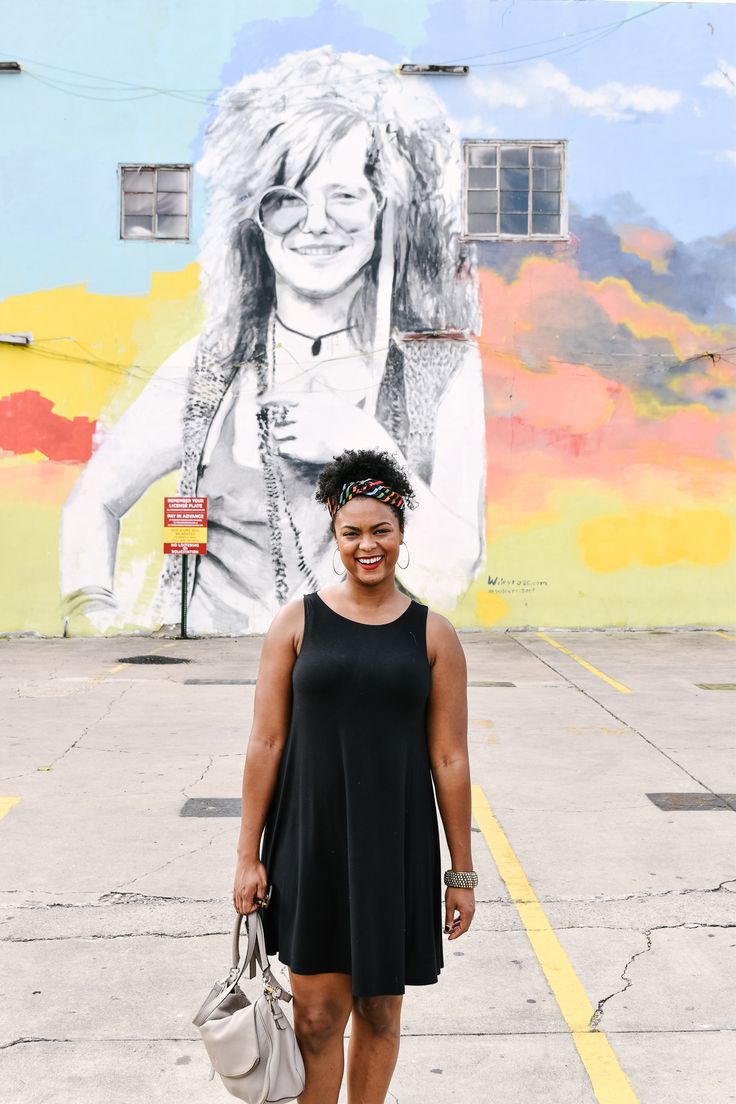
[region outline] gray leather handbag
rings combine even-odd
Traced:
[[[294,1100],[304,1090],[305,1068],[293,1029],[278,1001],[292,1001],[292,994],[279,985],[272,973],[266,951],[261,915],[257,911],[246,915],[237,914],[232,937],[232,966],[225,978],[216,982],[191,1022],[199,1029],[211,1063],[210,1080],[217,1073],[226,1089],[235,1097],[250,1104],[275,1104]],[[262,970],[263,994],[252,1004],[238,984],[241,976],[255,977],[257,964]],[[239,938],[243,918],[246,922],[248,946],[244,954],[240,955]]]

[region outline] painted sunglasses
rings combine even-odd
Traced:
[[[336,191],[310,203],[300,191],[284,186],[273,186],[264,192],[258,203],[256,211],[256,221],[263,231],[274,235],[283,236],[292,230],[303,225],[307,218],[311,207],[324,205],[326,217],[346,232],[356,232],[364,229],[370,225],[384,206],[385,198],[378,200],[371,190],[361,197],[346,191]]]

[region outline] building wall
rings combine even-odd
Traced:
[[[484,433],[481,559],[469,569],[460,546],[466,529],[451,522],[453,467],[446,458],[428,482],[427,507],[408,519],[412,592],[449,615],[458,627],[720,625],[734,621],[734,375],[736,363],[736,234],[733,203],[734,12],[731,4],[522,3],[485,5],[438,3],[288,2],[256,7],[223,2],[213,16],[194,3],[150,7],[130,0],[62,16],[51,4],[11,17],[7,37],[24,72],[0,75],[4,128],[0,185],[0,331],[33,333],[28,349],[0,345],[0,457],[5,549],[0,615],[2,632],[62,633],[64,573],[79,580],[100,561],[100,523],[91,508],[67,514],[74,564],[58,545],[63,510],[92,456],[114,439],[121,488],[159,438],[119,422],[163,365],[207,331],[214,307],[199,283],[209,255],[199,239],[216,224],[203,173],[195,173],[190,242],[120,241],[118,166],[122,163],[200,163],[220,90],[273,71],[287,55],[326,47],[384,61],[468,61],[469,77],[404,78],[407,96],[439,103],[458,138],[567,139],[570,239],[555,243],[478,242],[475,277],[483,321],[468,344],[468,399],[444,437],[445,458],[456,447],[455,492],[471,501],[479,433]],[[115,543],[114,614],[72,619],[72,632],[150,629],[160,620],[162,496],[178,489],[176,470],[151,483],[123,516]],[[327,79],[319,69],[278,109],[287,122]],[[444,162],[428,194],[452,207],[461,196]],[[326,516],[305,513],[301,529],[318,562]],[[470,317],[461,300],[470,284],[439,320],[446,327]],[[242,620],[243,631],[263,631],[269,604]],[[431,138],[439,125],[434,107],[421,109]],[[433,318],[428,285],[411,292]],[[84,502],[94,498],[94,482],[88,473]],[[477,403],[473,400],[473,358],[477,353]],[[418,452],[409,469],[422,470]]]

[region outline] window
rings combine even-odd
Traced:
[[[123,165],[121,169],[121,210],[120,237],[124,239],[149,240],[189,240],[190,167],[186,165]]]
[[[464,142],[465,180],[465,236],[482,239],[524,238],[539,239],[559,239],[567,237],[567,218],[564,189],[566,150],[566,141],[468,141]]]

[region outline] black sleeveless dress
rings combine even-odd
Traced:
[[[407,985],[435,984],[443,966],[442,927],[443,892],[437,816],[427,743],[426,714],[432,675],[426,652],[427,607],[415,601],[394,621],[380,625],[363,624],[337,614],[315,593],[304,595],[305,625],[302,646],[293,668],[291,723],[279,766],[276,788],[266,818],[261,855],[272,889],[271,904],[261,913],[268,950],[298,973],[344,972],[352,975],[353,996],[403,994]]]

